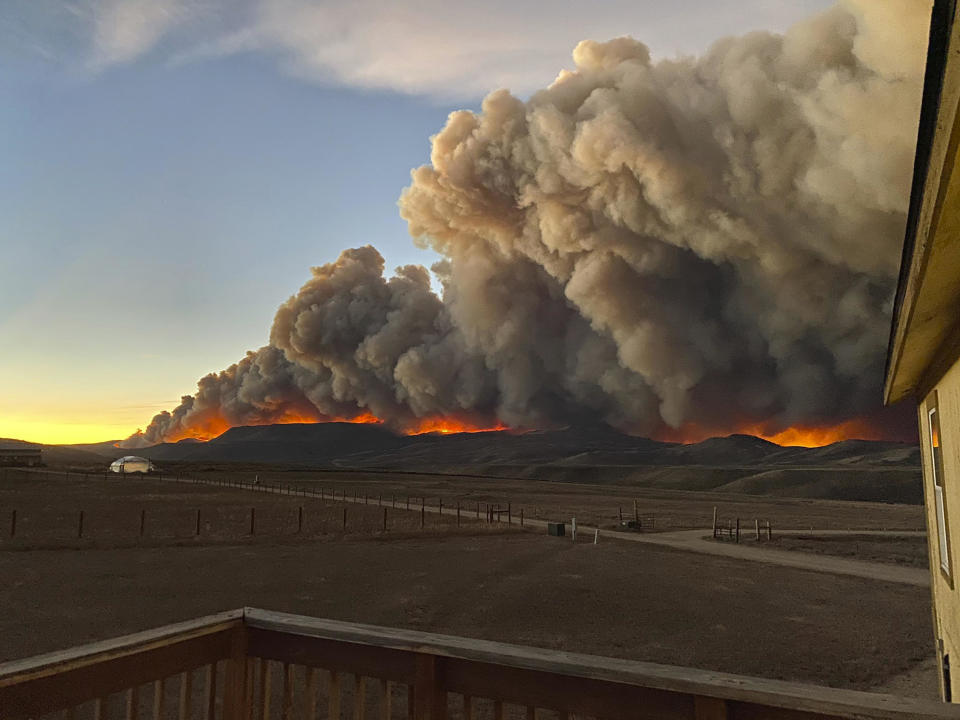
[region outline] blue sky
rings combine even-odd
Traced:
[[[568,3],[308,2],[304,0],[67,2],[12,0],[0,6],[0,400],[0,436],[55,442],[99,440],[127,435],[192,390],[201,374],[221,369],[265,342],[275,309],[307,279],[309,266],[333,260],[342,248],[372,243],[386,256],[388,268],[407,262],[431,263],[430,253],[414,248],[395,204],[412,168],[429,161],[429,139],[453,108],[475,108],[486,91],[505,85],[521,96],[550,82],[569,59],[576,40],[630,34],[648,43],[657,57],[699,52],[719,36],[759,29],[779,30],[829,3],[763,0],[683,3],[635,2]]]

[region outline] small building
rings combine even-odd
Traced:
[[[5,448],[0,448],[0,466],[32,467],[42,465],[42,452],[41,448],[29,447],[9,447]]]
[[[956,555],[960,550],[960,163],[960,112],[960,33],[954,13],[954,2],[936,2],[933,9],[917,147],[899,284],[895,301],[884,394],[886,404],[907,400],[917,405],[922,455],[926,522],[936,645],[941,667],[941,693],[946,701],[960,701],[960,606],[960,569]]]
[[[153,471],[157,468],[148,459],[136,456],[124,456],[112,462],[110,466],[110,471],[123,474],[136,473],[148,473]]]

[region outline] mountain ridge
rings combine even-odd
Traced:
[[[277,466],[379,472],[395,471],[524,478],[554,482],[599,483],[681,490],[707,490],[772,496],[922,503],[919,445],[906,443],[849,439],[821,447],[782,446],[751,435],[736,434],[708,438],[698,443],[680,444],[627,435],[607,426],[572,427],[519,433],[500,431],[403,436],[379,424],[306,423],[296,424],[233,427],[211,441],[164,443],[140,449],[121,449],[110,443],[60,447],[42,446],[50,462],[106,462],[126,453],[141,455],[157,463],[198,464],[252,463]]]

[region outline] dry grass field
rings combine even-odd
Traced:
[[[419,530],[420,512],[387,509],[397,528],[382,532],[382,507],[347,504],[358,525],[347,533],[323,528],[329,517],[338,518],[345,504],[153,479],[79,478],[40,474],[0,482],[0,536],[10,508],[18,507],[18,538],[0,540],[0,603],[7,611],[0,616],[0,660],[20,657],[243,605],[576,651],[863,689],[875,689],[923,664],[931,650],[928,590],[606,540],[595,546],[482,523],[426,514],[427,528]],[[598,509],[611,500],[572,486],[522,489],[484,486],[466,492],[465,480],[414,479],[402,487],[372,477],[361,484],[368,494],[399,495],[401,489],[446,490],[452,497],[524,499],[544,515],[591,501]],[[840,525],[859,514],[834,503],[815,503],[816,518]],[[911,523],[903,508],[886,507],[876,523]],[[85,509],[85,539],[72,537],[79,508]],[[250,537],[245,526],[251,506],[257,509],[258,535]],[[27,536],[45,526],[64,529],[31,543]],[[136,539],[141,508],[147,511],[148,536]],[[330,478],[283,476],[288,481],[332,483]],[[782,518],[799,517],[804,505],[787,505]],[[199,507],[203,523],[200,537],[195,537],[195,512]],[[304,531],[296,532],[298,508],[305,508]],[[549,490],[566,490],[549,504]],[[678,507],[682,499],[671,497],[666,507]]]
[[[419,510],[378,504],[379,498],[369,498],[369,504],[326,501],[293,495],[276,495],[150,478],[94,475],[7,472],[0,483],[0,549],[36,549],[58,547],[111,547],[177,543],[250,542],[305,539],[320,536],[345,536],[374,533],[457,532],[457,518],[426,513],[422,518]],[[464,513],[460,522],[462,532],[477,524],[474,516]]]
[[[512,504],[515,511],[523,508],[528,517],[552,520],[577,518],[581,523],[610,528],[618,526],[620,508],[626,518],[632,516],[634,499],[641,514],[655,514],[658,531],[711,526],[713,507],[717,506],[722,517],[739,517],[752,523],[754,518],[770,521],[775,529],[858,529],[921,530],[925,529],[922,506],[806,499],[775,498],[702,491],[667,490],[587,483],[541,481],[461,475],[438,475],[373,471],[322,471],[251,469],[242,470],[226,466],[204,465],[183,470],[198,478],[252,481],[258,475],[261,481],[301,487],[322,487],[351,495],[391,498],[424,497],[435,504],[441,498],[448,507],[460,502],[466,507],[474,507],[476,503]]]
[[[892,536],[888,537],[865,535],[852,535],[839,537],[804,535],[774,537],[772,542],[755,543],[760,547],[790,551],[798,551],[853,558],[869,561],[926,568],[928,564],[927,540],[925,536]]]

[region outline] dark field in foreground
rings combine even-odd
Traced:
[[[0,586],[0,658],[20,657],[244,605],[613,656],[864,689],[877,687],[930,655],[928,590],[605,540],[595,547],[528,533],[491,534],[491,527],[467,521],[458,532],[455,517],[426,514],[426,531],[419,530],[420,513],[392,508],[394,495],[402,508],[408,495],[446,504],[507,503],[544,518],[616,519],[617,505],[632,513],[632,497],[640,497],[642,513],[655,512],[664,526],[707,525],[715,502],[722,512],[773,518],[774,528],[806,522],[817,527],[922,528],[919,507],[773,499],[462,477],[366,473],[266,472],[197,472],[206,480],[227,477],[313,487],[382,499],[398,532],[381,533],[382,507],[348,504],[348,513],[359,522],[347,535],[322,523],[338,520],[345,504],[171,481],[10,473],[0,487],[0,577],[10,579]],[[19,510],[18,538],[12,544],[4,529],[12,507]],[[249,508],[257,508],[258,536],[247,536]],[[78,510],[85,510],[85,540],[75,540]],[[30,550],[33,532],[39,545],[73,545],[76,549]],[[147,509],[147,537],[137,538],[140,509]],[[304,534],[296,535],[298,508],[305,511]],[[201,538],[194,538],[197,508],[203,521]]]
[[[333,540],[307,543],[0,552],[0,577],[11,579],[0,587],[2,658],[20,657],[243,605],[582,652],[856,688],[870,688],[911,667],[930,653],[928,590],[614,542],[576,545],[543,536],[515,535],[378,540]]]

